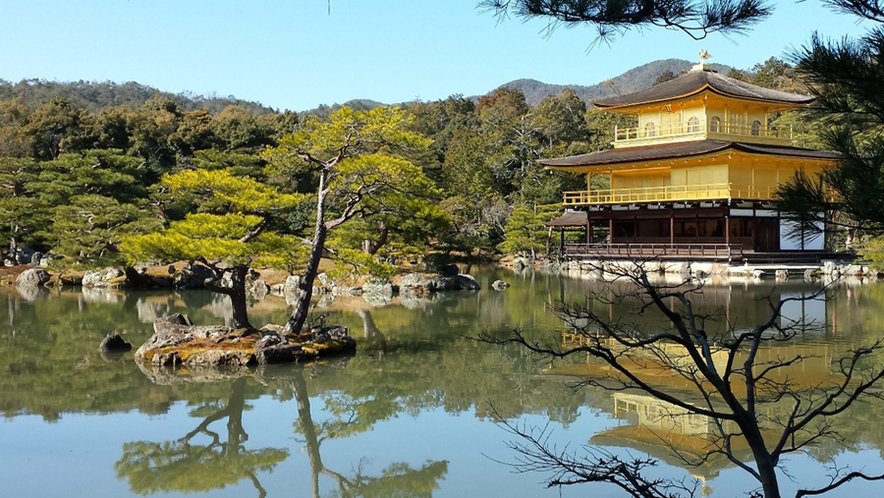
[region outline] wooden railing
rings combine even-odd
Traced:
[[[705,243],[599,243],[595,244],[565,244],[564,249],[565,258],[586,257],[613,257],[633,259],[639,257],[697,257],[721,260],[740,260],[743,256],[743,244]]]
[[[778,142],[790,142],[792,138],[792,127],[781,128],[759,124],[736,123],[727,121],[720,121],[716,123],[704,121],[684,122],[671,125],[660,126],[656,125],[652,128],[644,127],[633,127],[623,128],[615,126],[614,134],[616,143],[636,141],[647,141],[667,137],[676,138],[687,137],[687,138],[708,136],[711,138],[716,135],[722,136],[726,135],[744,138],[748,141],[758,140],[765,141],[772,139]]]
[[[565,205],[620,204],[624,203],[687,201],[698,201],[703,200],[726,199],[772,200],[775,196],[776,186],[766,187],[746,186],[736,187],[729,183],[719,183],[715,184],[676,186],[665,186],[638,188],[614,189],[600,189],[588,191],[567,191],[563,193],[563,201]]]

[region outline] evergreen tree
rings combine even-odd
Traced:
[[[859,39],[826,40],[815,34],[809,43],[791,55],[796,64],[796,71],[817,99],[808,111],[818,122],[820,140],[825,147],[841,154],[836,167],[829,169],[819,179],[798,174],[780,189],[781,208],[805,230],[840,228],[848,232],[848,240],[863,236],[879,236],[884,234],[884,154],[884,51],[884,16],[876,3],[832,1],[834,5],[877,24],[867,35]]]
[[[154,197],[163,208],[172,205],[188,213],[183,220],[173,221],[165,230],[126,237],[119,247],[133,261],[157,259],[165,263],[184,260],[201,262],[215,272],[215,278],[206,281],[205,285],[209,290],[228,295],[232,303],[234,327],[242,328],[251,326],[247,316],[246,295],[247,274],[252,265],[284,267],[290,270],[302,254],[301,246],[294,237],[275,233],[270,230],[274,219],[299,204],[305,196],[296,194],[283,194],[250,178],[236,177],[226,170],[192,170],[164,176]]]
[[[298,300],[285,330],[299,332],[305,323],[312,295],[312,289],[326,245],[330,231],[354,220],[381,220],[392,212],[411,212],[417,216],[432,213],[431,209],[415,211],[402,209],[415,201],[429,202],[435,193],[433,185],[408,158],[416,150],[425,150],[431,141],[409,129],[405,112],[398,108],[379,107],[366,111],[355,111],[345,105],[325,119],[308,115],[295,133],[282,137],[279,146],[268,150],[265,155],[271,162],[271,169],[279,173],[297,174],[310,173],[317,177],[315,221],[311,251],[300,283]],[[378,243],[369,239],[369,246]]]
[[[549,20],[547,31],[551,32],[560,25],[591,24],[597,29],[598,41],[608,40],[615,35],[623,35],[627,30],[654,26],[681,31],[696,39],[701,39],[713,32],[736,33],[743,32],[759,21],[769,16],[772,10],[769,4],[761,0],[659,0],[652,2],[637,0],[614,2],[604,2],[580,0],[482,0],[479,5],[491,11],[499,18],[506,18],[511,14],[524,19],[539,17]]]

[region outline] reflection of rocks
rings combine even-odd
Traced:
[[[111,304],[119,302],[123,297],[119,292],[108,288],[98,288],[82,287],[81,292],[84,302],[91,303]]]
[[[100,351],[99,354],[102,359],[106,362],[114,362],[122,360],[125,356],[126,351]]]
[[[211,300],[208,306],[209,312],[214,316],[221,319],[226,323],[231,323],[233,319],[233,310],[229,296],[212,292],[211,296]]]
[[[159,385],[173,385],[185,383],[228,381],[245,376],[250,376],[253,372],[247,367],[225,368],[198,366],[193,366],[186,369],[173,369],[159,365],[138,361],[138,365],[143,374],[152,382]]]
[[[284,283],[276,284],[271,287],[271,292],[275,295],[288,297],[292,295],[296,295],[298,291],[300,280],[300,276],[294,275],[289,275]]]
[[[257,280],[250,286],[250,291],[254,297],[260,300],[265,298],[270,292],[270,286],[263,280]]]
[[[331,290],[331,294],[338,296],[358,296],[362,295],[363,291],[361,287],[338,286],[334,286]]]
[[[506,289],[511,286],[510,285],[509,283],[502,280],[496,280],[492,283],[491,287],[495,290],[500,291],[502,291]]]
[[[16,289],[20,297],[27,302],[33,302],[41,298],[41,296],[49,292],[45,287],[26,286],[22,287],[17,286]]]
[[[194,326],[186,315],[177,314],[161,318],[154,322],[155,333],[134,353],[137,360],[163,366],[210,366],[239,367],[256,364],[308,361],[323,356],[355,351],[355,341],[347,335],[346,329],[342,327],[316,327],[308,332],[297,335],[281,334],[281,327],[268,326],[260,331],[253,329],[235,329],[225,326]]]
[[[171,310],[171,306],[169,302],[153,302],[142,297],[137,300],[135,304],[139,321],[143,323],[152,323],[159,318],[169,314]]]
[[[392,300],[394,292],[394,286],[388,281],[370,281],[362,285],[362,298],[374,306],[385,306]]]
[[[431,306],[435,306],[444,301],[451,301],[475,295],[477,291],[463,291],[456,293],[427,293],[420,295],[407,292],[400,292],[399,301],[402,306],[407,309],[423,309]]]
[[[330,307],[335,302],[336,296],[332,294],[325,294],[314,304],[318,308],[326,308]],[[291,304],[297,303],[297,296],[294,296],[294,300]]]

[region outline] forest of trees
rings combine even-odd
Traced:
[[[340,108],[323,107],[306,113],[280,112],[236,99],[213,99],[164,94],[136,84],[55,83],[31,80],[13,84],[0,81],[0,232],[8,245],[7,258],[21,257],[21,247],[55,254],[57,266],[121,263],[127,256],[118,250],[124,238],[179,227],[192,216],[257,216],[255,224],[226,222],[215,226],[238,227],[242,231],[225,235],[241,240],[249,229],[305,242],[313,234],[319,170],[291,167],[289,155],[300,148],[285,141],[344,118]],[[557,214],[562,191],[583,189],[584,177],[542,169],[536,159],[584,153],[610,147],[614,124],[626,125],[622,117],[596,112],[569,88],[530,106],[521,90],[503,87],[476,99],[456,95],[434,102],[417,101],[401,104],[403,130],[425,138],[398,153],[403,160],[419,168],[422,177],[409,198],[422,198],[435,207],[416,214],[417,206],[401,206],[410,218],[396,217],[393,203],[405,203],[406,197],[386,197],[382,216],[367,224],[364,207],[352,216],[361,220],[328,236],[328,250],[373,273],[385,270],[374,262],[388,262],[433,250],[487,256],[503,251],[513,254],[534,254],[546,251],[545,237],[530,233],[543,231],[542,222]],[[788,63],[772,58],[748,70],[732,71],[729,75],[772,88],[800,91]],[[270,201],[255,189],[286,197],[285,208],[262,212],[256,205]],[[184,172],[201,172],[203,180],[189,187],[174,187]],[[332,217],[347,210],[347,196],[339,196],[326,207]],[[229,186],[238,178],[259,185],[246,188]],[[298,264],[295,250],[282,266],[291,269]],[[799,135],[805,145],[816,143],[813,135]],[[783,116],[790,124],[800,125],[799,116]],[[676,76],[670,71],[658,75],[657,82]],[[364,171],[349,171],[351,184],[357,172],[364,181]],[[355,113],[370,113],[370,109],[353,109]],[[406,218],[421,221],[407,225]]]

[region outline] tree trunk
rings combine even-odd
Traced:
[[[754,458],[758,469],[759,477],[761,483],[764,498],[779,498],[781,497],[776,474],[776,466],[769,455],[765,450],[764,455],[755,454]]]
[[[743,417],[743,422],[736,421],[743,431],[743,436],[746,440],[752,452],[757,469],[759,482],[762,486],[762,494],[764,498],[781,498],[778,481],[776,474],[777,461],[774,457],[768,450],[755,417],[754,411],[742,411],[737,412]]]
[[[226,287],[219,284],[217,280],[206,280],[205,287],[210,291],[228,295],[231,300],[233,314],[232,319],[234,328],[252,328],[248,318],[248,310],[246,296],[246,280],[249,269],[249,265],[238,265],[226,270],[231,272],[231,287]],[[222,271],[214,268],[218,274]]]
[[[377,242],[367,239],[363,241],[363,252],[374,256],[379,250],[382,247],[386,244],[389,233],[388,229],[382,221],[378,228],[380,234]]]
[[[236,328],[252,328],[248,318],[246,291],[246,280],[248,273],[249,267],[245,265],[238,265],[231,268],[232,284],[229,295],[232,303],[233,315],[233,326]]]
[[[300,333],[306,321],[312,297],[313,284],[318,273],[320,263],[328,230],[324,220],[325,200],[328,193],[326,187],[327,171],[323,170],[320,174],[317,201],[317,212],[316,221],[310,256],[305,269],[304,274],[299,283],[299,289],[298,300],[292,313],[284,329],[285,333]]]
[[[316,429],[312,419],[309,396],[307,388],[306,382],[300,370],[295,370],[291,383],[297,403],[298,413],[298,425],[306,441],[306,447],[310,462],[312,496],[316,498],[320,497],[319,490],[319,478],[320,472],[324,469],[319,448],[319,440]]]

